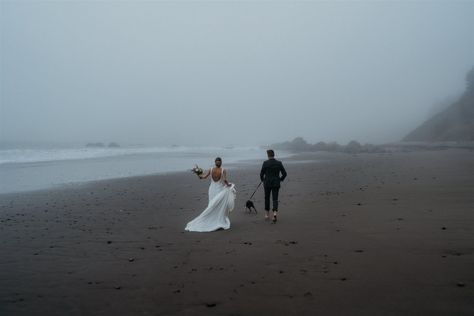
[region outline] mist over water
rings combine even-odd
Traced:
[[[311,142],[334,141],[345,143],[351,140],[377,143],[397,141],[428,117],[444,99],[463,93],[465,73],[474,65],[474,2],[448,1],[392,2],[184,2],[2,1],[0,5],[1,73],[0,142],[80,142],[116,141],[122,144],[173,145],[193,146],[264,145],[301,136]]]

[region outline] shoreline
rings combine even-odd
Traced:
[[[131,180],[135,179],[146,178],[152,177],[153,178],[165,176],[183,176],[189,173],[187,171],[181,170],[179,171],[165,171],[147,174],[139,175],[133,175],[117,177],[102,179],[71,182],[53,185],[49,187],[22,191],[0,192],[0,199],[4,196],[9,195],[13,195],[35,193],[47,193],[51,191],[56,191],[71,190],[83,188],[90,186],[99,186],[103,184],[107,184],[122,180],[123,181]],[[259,162],[259,160],[248,159],[250,160],[245,160],[229,164],[227,164],[231,166],[225,168],[232,169],[240,169],[251,166],[256,166]],[[191,166],[189,172],[190,174]]]
[[[119,180],[123,180],[136,178],[155,177],[174,175],[181,176],[187,174],[189,170],[178,170],[176,171],[162,171],[153,173],[145,174],[121,176],[102,179],[71,182],[57,184],[53,184],[47,187],[34,189],[14,191],[0,192],[0,199],[2,195],[10,195],[34,193],[39,193],[41,192],[46,193],[49,191],[65,190],[79,188],[86,186],[100,185],[103,182],[113,182]],[[240,169],[250,167],[254,167],[260,164],[265,160],[262,159],[244,159],[229,163],[223,166],[230,170]],[[294,156],[298,156],[298,153],[286,153],[283,159],[287,159],[292,160]],[[192,166],[189,169],[190,172]]]
[[[99,180],[104,180],[124,178],[136,176],[156,175],[189,170],[194,164],[207,165],[218,155],[224,158],[224,163],[237,163],[241,160],[243,164],[250,159],[259,159],[264,152],[258,151],[251,147],[231,149],[221,149],[218,153],[211,151],[206,151],[204,147],[194,151],[187,151],[183,150],[166,152],[144,152],[139,154],[119,155],[108,157],[102,157],[78,159],[57,159],[53,161],[47,161],[8,163],[0,163],[0,193],[26,192],[40,189],[59,189],[63,184],[67,186]],[[60,156],[61,152],[37,153],[39,159],[41,155]],[[34,156],[35,153],[25,153],[26,158],[16,153],[20,160],[25,159],[30,155]],[[8,152],[4,158],[8,160]]]
[[[472,147],[425,147],[427,146],[419,147],[405,144],[402,146],[396,146],[396,151],[379,152],[369,153],[362,152],[358,153],[322,151],[286,151],[284,155],[281,159],[290,163],[310,163],[319,160],[332,159],[335,157],[342,157],[354,155],[389,155],[404,152],[421,152],[428,151],[433,152],[449,150],[472,151]],[[79,181],[75,181],[49,185],[35,189],[18,189],[14,191],[10,191],[0,192],[0,196],[5,195],[26,194],[36,192],[46,192],[52,190],[64,190],[78,188],[85,186],[97,184],[103,181],[110,181],[121,180],[130,178],[149,177],[154,177],[173,174],[179,175],[188,173],[184,170],[170,170],[144,174],[117,176],[100,179]],[[254,167],[261,164],[266,158],[258,159],[253,158],[249,159],[242,159],[225,165],[229,169],[240,169],[250,167]],[[68,159],[63,162],[71,162]],[[47,164],[53,163],[51,162],[44,162]],[[101,160],[107,158],[97,158]],[[35,163],[26,163],[30,165]]]

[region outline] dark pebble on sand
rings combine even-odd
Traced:
[[[130,262],[132,262],[136,259],[132,258],[129,258],[128,261]]]
[[[445,230],[446,230],[446,227],[443,227],[440,229]]]
[[[206,306],[210,308],[213,307],[214,307],[218,304],[214,303],[206,303]]]
[[[122,287],[120,286],[116,286],[115,289],[118,290],[122,289]]]
[[[465,287],[465,283],[461,282],[458,282],[457,285],[459,287]]]
[[[111,241],[107,241],[107,244],[111,244],[113,242]]]

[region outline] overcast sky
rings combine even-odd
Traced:
[[[0,141],[116,141],[124,143],[143,143],[196,145],[265,144],[301,136],[310,141],[336,141],[345,143],[352,139],[374,143],[397,141],[428,117],[443,102],[459,95],[465,88],[465,74],[474,64],[474,1],[364,2],[231,2],[47,1],[1,1],[1,27],[1,82]]]

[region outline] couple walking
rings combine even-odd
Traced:
[[[236,194],[235,185],[227,180],[227,172],[222,166],[222,159],[218,156],[215,160],[215,166],[210,169],[203,175],[199,175],[199,179],[207,179],[210,175],[211,181],[209,188],[209,198],[208,205],[204,211],[197,217],[188,223],[185,230],[189,231],[204,232],[214,231],[220,229],[230,229],[229,212],[233,210],[235,203]],[[264,185],[265,197],[265,219],[269,221],[270,215],[270,196],[273,203],[272,223],[276,223],[278,211],[278,198],[280,186],[280,182],[286,178],[287,174],[285,169],[281,161],[275,159],[274,151],[270,149],[267,152],[268,159],[263,164],[260,173],[260,178]]]

